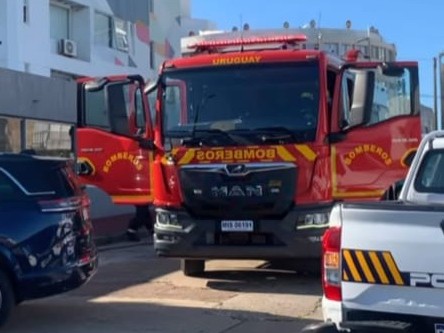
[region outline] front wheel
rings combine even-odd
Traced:
[[[4,325],[8,319],[10,314],[12,310],[15,305],[15,298],[10,279],[8,277],[3,271],[0,271],[0,326]]]
[[[184,275],[187,276],[195,276],[199,275],[203,273],[205,269],[205,261],[203,260],[189,259],[182,259],[181,262],[181,269]]]

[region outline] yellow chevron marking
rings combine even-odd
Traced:
[[[187,164],[194,158],[195,154],[195,149],[189,149],[185,154],[180,160],[178,163],[179,165],[186,164]]]
[[[372,262],[377,272],[380,279],[383,284],[389,284],[389,281],[387,277],[376,253],[377,252],[371,251],[369,254]]]
[[[128,204],[128,202],[132,202],[140,204],[148,203],[153,201],[153,195],[151,194],[149,195],[115,195],[111,196],[112,201],[116,204]]]
[[[349,278],[345,270],[343,272],[343,280],[345,281],[349,281]]]
[[[384,190],[376,190],[372,191],[356,191],[344,192],[334,191],[333,195],[334,195],[335,198],[351,198],[366,197],[364,198],[370,197],[379,198],[384,194]]]
[[[397,285],[404,285],[404,282],[400,274],[396,264],[390,252],[385,252],[384,251],[383,256],[390,271]]]
[[[307,160],[311,162],[315,160],[317,156],[315,152],[307,145],[295,145],[296,148]]]
[[[277,152],[280,157],[285,161],[292,162],[296,161],[296,159],[285,147],[281,146],[277,146],[276,149]]]
[[[348,266],[350,270],[354,281],[361,282],[362,280],[362,279],[356,267],[352,257],[349,251],[345,249],[344,253],[344,257]]]
[[[369,267],[362,251],[356,251],[356,254],[359,262],[367,280],[367,282],[374,283],[375,283],[375,279]]]

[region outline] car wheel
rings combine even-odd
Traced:
[[[187,276],[195,276],[199,275],[203,273],[205,269],[205,262],[204,260],[186,259],[182,259],[181,262],[181,269],[184,275]]]
[[[15,298],[10,279],[8,277],[4,272],[0,271],[0,326],[4,325],[8,319],[10,314],[12,310],[15,305]]]

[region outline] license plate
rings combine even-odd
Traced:
[[[224,232],[250,232],[254,231],[254,222],[251,220],[225,220],[221,221],[221,230]]]
[[[436,323],[438,324],[435,324],[435,333],[444,333],[444,324],[440,323]]]

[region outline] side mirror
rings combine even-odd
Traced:
[[[365,70],[361,70],[356,73],[356,77],[353,92],[352,99],[352,103],[350,111],[350,121],[349,126],[351,127],[359,125],[364,125],[370,121],[371,110],[373,101],[374,88],[375,80],[375,74],[373,71]]]
[[[102,78],[102,79],[95,81],[88,81],[88,82],[84,84],[84,87],[85,91],[94,92],[96,92],[104,89],[104,88],[109,81],[107,78]]]
[[[151,139],[142,138],[138,138],[138,140],[140,148],[150,150],[154,150],[155,148],[154,141]]]

